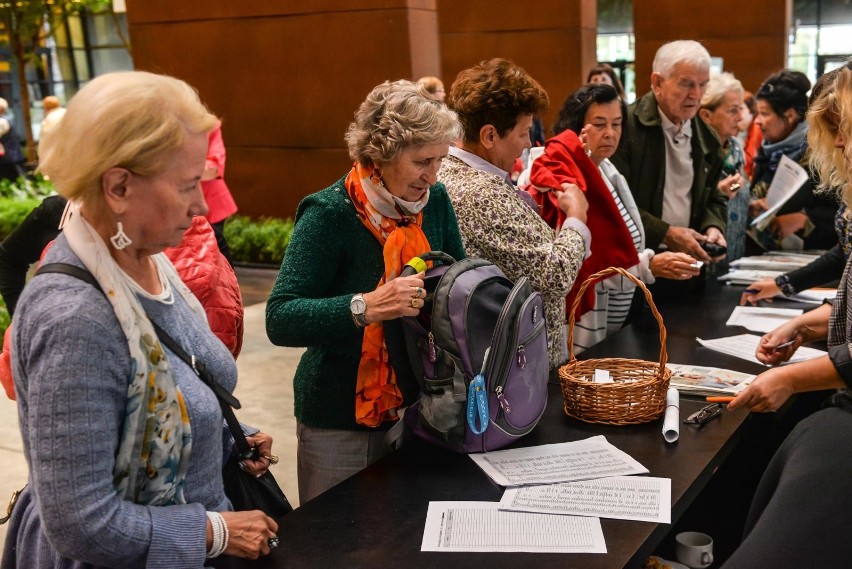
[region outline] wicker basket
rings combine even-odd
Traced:
[[[559,369],[559,373],[564,401],[564,409],[567,415],[586,422],[616,425],[638,424],[654,420],[663,414],[671,372],[665,365],[667,360],[665,326],[648,290],[643,283],[624,269],[613,267],[592,274],[581,286],[570,311],[568,327],[568,348],[570,356],[570,361]],[[575,313],[586,288],[597,281],[618,274],[622,275],[636,283],[642,290],[659,326],[661,350],[659,363],[633,359],[609,358],[577,360],[573,352],[573,336],[575,321]],[[607,369],[615,383],[596,383],[592,381],[596,369]]]

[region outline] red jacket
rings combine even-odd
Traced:
[[[206,160],[206,169],[216,169],[216,175],[214,179],[201,181],[202,191],[209,210],[206,218],[212,223],[220,222],[234,214],[238,208],[227,185],[224,180],[225,171],[226,153],[221,131],[221,121],[208,135],[208,150]]]
[[[243,307],[239,286],[235,273],[226,259],[219,251],[213,230],[209,222],[203,217],[196,216],[192,225],[186,232],[180,246],[164,250],[184,282],[198,299],[204,308],[211,330],[220,339],[236,358],[240,352],[242,344],[244,320]]]
[[[586,154],[577,135],[572,130],[566,130],[545,142],[545,153],[532,163],[530,176],[531,186],[528,191],[540,206],[542,218],[552,227],[560,227],[566,217],[558,205],[558,198],[551,191],[539,192],[535,187],[560,189],[562,183],[575,183],[584,193],[589,205],[586,224],[592,236],[591,256],[583,262],[572,289],[567,298],[566,314],[570,311],[579,288],[588,277],[599,271],[612,266],[628,268],[640,263],[635,245],[609,189],[603,179],[598,168]],[[577,319],[595,306],[595,287],[589,286],[578,308]]]

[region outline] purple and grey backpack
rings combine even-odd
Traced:
[[[470,258],[457,262],[445,253],[430,252],[412,260],[402,274],[412,274],[428,260],[443,262],[426,271],[425,282],[427,297],[419,316],[402,318],[386,330],[385,336],[391,361],[400,382],[419,385],[419,392],[404,414],[404,424],[420,438],[460,453],[485,452],[507,446],[532,430],[540,419],[547,404],[548,360],[544,312],[540,294],[533,291],[525,277],[513,284],[496,265],[483,259]]]

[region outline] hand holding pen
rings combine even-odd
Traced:
[[[746,288],[741,296],[740,305],[747,305],[745,304],[757,305],[758,301],[763,300],[771,301],[771,299],[781,293],[780,289],[773,279],[762,279],[751,284]]]
[[[755,356],[762,364],[774,366],[789,360],[798,347],[802,344],[802,338],[794,331],[786,331],[784,325],[764,335],[761,339],[755,354]]]

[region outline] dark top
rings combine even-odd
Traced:
[[[818,192],[819,180],[811,170],[811,175],[789,200],[780,208],[776,215],[804,212],[814,226],[806,235],[801,231],[796,233],[804,240],[804,249],[829,249],[837,243],[837,236],[834,229],[834,218],[839,206],[836,192]],[[754,160],[755,166],[751,182],[756,196],[760,197],[770,185],[774,177],[777,165],[772,165],[773,160],[766,154],[765,146],[761,146]],[[787,154],[789,158],[800,163],[808,171],[806,156],[807,144],[798,149],[792,150]]]
[[[356,430],[368,428],[356,424],[354,417],[357,369],[360,361],[363,332],[352,320],[349,305],[355,293],[375,290],[384,272],[383,247],[362,223],[348,197],[342,178],[333,185],[302,200],[297,209],[295,225],[278,277],[267,303],[266,325],[268,337],[275,345],[307,347],[294,376],[295,415],[300,422],[313,427]],[[444,186],[439,183],[431,188],[430,198],[423,212],[423,230],[433,250],[442,250],[458,260],[465,256],[455,214]]]
[[[770,463],[757,489],[748,518],[743,543],[722,567],[727,569],[765,567],[780,569],[809,567],[830,568],[847,568],[852,560],[852,542],[846,532],[852,524],[852,478],[848,474],[852,466],[852,413],[848,408],[831,408],[816,413],[800,423],[785,441]]]
[[[14,314],[18,299],[24,287],[29,266],[38,261],[45,246],[59,234],[58,228],[66,203],[65,198],[57,195],[45,198],[41,204],[28,214],[21,224],[0,243],[0,294],[5,302],[10,316]]]

